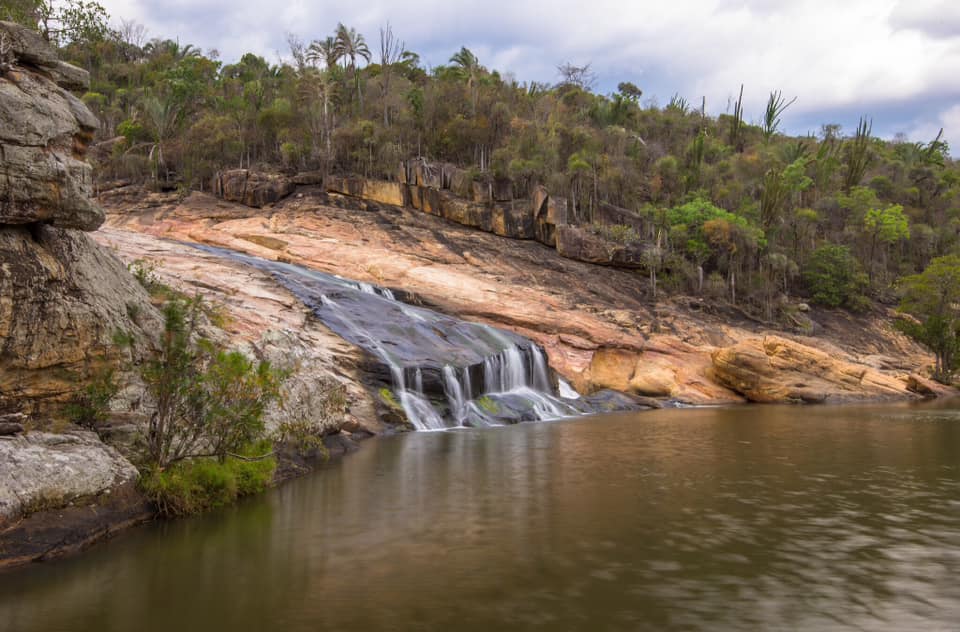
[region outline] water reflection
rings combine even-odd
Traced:
[[[953,627],[960,617],[960,412],[955,408],[901,406],[877,408],[751,408],[665,411],[486,430],[423,434],[377,440],[346,460],[262,498],[211,517],[138,529],[75,559],[0,575],[0,629],[24,630],[317,629],[764,629],[777,628],[894,630]]]

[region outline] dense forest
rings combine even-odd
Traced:
[[[555,85],[521,81],[488,68],[466,47],[452,53],[447,64],[427,69],[388,24],[369,38],[341,23],[332,34],[312,34],[308,41],[289,36],[289,61],[274,64],[253,53],[229,64],[191,45],[168,39],[148,39],[144,26],[121,20],[115,29],[99,4],[75,0],[55,8],[40,0],[14,0],[4,17],[32,25],[59,47],[64,58],[90,70],[93,83],[82,99],[103,121],[95,151],[100,181],[131,180],[166,189],[205,190],[216,172],[229,167],[350,174],[393,179],[402,160],[414,157],[453,163],[479,176],[509,176],[519,197],[538,184],[569,200],[573,220],[616,240],[646,242],[649,265],[663,289],[726,298],[771,319],[792,295],[827,306],[866,310],[873,301],[895,302],[899,278],[921,272],[935,258],[960,251],[960,168],[939,136],[926,142],[877,139],[868,113],[852,131],[827,122],[816,136],[792,137],[781,132],[781,119],[792,103],[792,95],[771,92],[765,112],[744,112],[742,86],[730,86],[740,97],[720,116],[707,115],[705,100],[674,95],[665,106],[642,98],[642,88],[625,80],[612,95],[596,93],[590,67],[561,63]],[[635,212],[643,229],[596,225],[594,210],[604,202]]]

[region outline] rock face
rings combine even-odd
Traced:
[[[92,432],[74,431],[63,434],[32,432],[26,435],[0,441],[0,506],[0,529],[23,514],[65,504],[75,499],[97,496],[107,490],[134,482],[139,474],[135,468],[113,448],[106,445]]]
[[[115,357],[114,335],[118,332],[133,333],[141,341],[149,339],[162,326],[159,317],[142,288],[113,254],[102,249],[83,233],[46,225],[35,225],[31,228],[0,226],[0,409],[18,409],[24,412],[38,414],[50,412],[71,395],[98,364]],[[135,359],[144,351],[140,344],[126,351]]]
[[[254,208],[260,208],[277,202],[290,194],[294,189],[294,182],[285,176],[242,169],[236,169],[218,173],[215,180],[214,187],[216,194],[226,200],[239,203]]]
[[[661,298],[655,306],[649,299],[649,279],[634,271],[593,265],[561,257],[557,251],[529,240],[505,239],[412,209],[354,205],[333,206],[321,195],[292,196],[279,203],[268,216],[197,193],[182,201],[171,195],[151,194],[135,205],[126,199],[106,202],[110,229],[133,237],[136,230],[146,241],[134,251],[122,244],[117,247],[124,257],[139,258],[160,248],[156,236],[215,245],[270,259],[298,264],[404,292],[403,300],[465,319],[511,330],[537,342],[547,353],[550,365],[583,395],[611,387],[638,395],[667,397],[691,404],[741,403],[745,398],[717,379],[712,353],[767,334],[765,325],[746,318],[738,310],[685,297]],[[840,312],[811,310],[821,328],[817,338],[801,342],[850,364],[882,367],[873,370],[896,380],[930,363],[930,355],[890,326],[891,316],[879,313],[860,316]],[[541,199],[538,217],[564,218],[560,198]],[[876,398],[876,394],[864,390],[861,398]],[[183,271],[197,267],[184,262]]]
[[[559,254],[567,258],[600,265],[609,265],[627,268],[637,268],[642,267],[642,257],[643,253],[642,244],[638,242],[623,244],[612,242],[597,235],[584,228],[568,225],[561,225],[556,227],[556,247]]]
[[[118,331],[139,334],[142,341],[158,330],[158,316],[147,296],[118,259],[75,229],[94,230],[103,222],[103,211],[87,199],[90,189],[90,166],[81,160],[97,122],[85,105],[65,89],[86,86],[86,72],[58,61],[50,48],[33,32],[15,24],[0,21],[0,35],[12,44],[14,63],[0,78],[0,412],[15,410],[37,414],[68,398],[99,362]],[[129,351],[135,356],[143,350],[135,347]]]
[[[92,180],[91,167],[81,158],[99,123],[86,106],[67,89],[85,89],[90,81],[86,72],[59,61],[37,34],[17,24],[0,21],[0,36],[12,44],[13,64],[0,78],[0,224],[27,224],[41,222],[64,228],[95,230],[104,220],[103,210],[89,200]]]
[[[762,338],[749,339],[732,346],[716,350],[712,355],[714,375],[719,382],[754,402],[823,402],[838,403],[848,401],[870,399],[903,399],[911,396],[907,382],[861,364],[853,364],[839,359],[826,352],[777,336],[769,335]]]

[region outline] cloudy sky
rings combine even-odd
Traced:
[[[611,92],[619,81],[631,80],[663,106],[675,92],[695,104],[705,95],[709,113],[725,113],[743,82],[747,120],[759,121],[769,91],[779,90],[797,102],[783,115],[784,126],[793,133],[817,131],[822,123],[840,123],[847,132],[854,128],[861,113],[874,119],[874,132],[888,138],[901,131],[914,140],[930,140],[942,126],[955,156],[960,155],[960,0],[552,0],[548,2],[501,0],[459,4],[456,0],[423,0],[344,2],[321,0],[101,0],[115,21],[131,18],[147,26],[149,37],[167,37],[220,52],[223,61],[234,61],[244,52],[253,51],[275,61],[286,56],[286,33],[293,33],[307,41],[330,34],[339,21],[359,29],[374,50],[380,26],[390,21],[396,34],[429,65],[443,64],[463,44],[475,52],[485,66],[514,74],[519,80],[556,81],[558,63],[592,64],[600,91]]]

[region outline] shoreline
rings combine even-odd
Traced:
[[[13,572],[33,563],[51,562],[78,555],[124,531],[158,520],[178,520],[178,518],[162,518],[136,488],[136,483],[118,488],[98,497],[97,501],[84,506],[70,505],[64,507],[39,511],[22,518],[0,533],[0,573]],[[381,435],[359,433],[351,436],[329,435],[323,439],[328,452],[328,458],[304,457],[288,452],[279,451],[277,473],[264,494],[289,482],[317,472],[322,466],[343,458],[361,449],[363,444]],[[835,403],[798,403],[794,404],[750,402],[691,405],[681,403],[656,409],[602,413],[568,417],[542,422],[520,422],[525,423],[550,423],[554,421],[582,420],[599,415],[636,414],[653,410],[680,410],[775,407],[851,408],[860,407],[907,407],[954,401],[960,402],[960,393],[937,395],[923,399],[865,400]],[[428,432],[432,434],[460,429],[453,428]],[[410,434],[404,432],[385,435]]]
[[[157,520],[174,520],[178,518],[163,518],[138,489],[138,484],[134,482],[111,489],[93,498],[77,499],[63,507],[41,510],[20,518],[0,532],[0,573],[14,571],[32,563],[47,562],[75,556],[123,531]],[[323,437],[328,457],[303,457],[292,451],[278,450],[278,463],[274,478],[264,492],[277,488],[290,481],[316,472],[319,466],[344,457],[360,449],[362,443],[377,435],[359,433],[349,437],[338,435]]]

